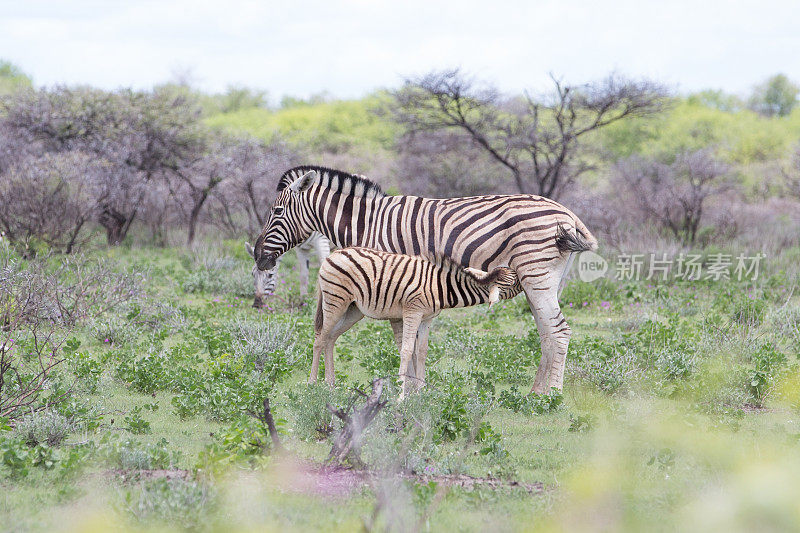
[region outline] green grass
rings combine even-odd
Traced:
[[[484,307],[444,312],[432,328],[429,387],[422,400],[398,407],[393,400],[366,436],[363,456],[379,473],[373,480],[350,492],[325,494],[281,488],[327,457],[331,443],[301,434],[302,423],[314,426],[313,393],[334,403],[348,396],[353,385],[365,386],[394,347],[389,325],[364,320],[339,340],[336,370],[341,380],[334,394],[305,386],[309,366],[313,297],[299,310],[289,311],[285,304],[297,298],[297,279],[286,270],[271,312],[253,310],[250,297],[239,292],[186,292],[184,281],[205,268],[183,250],[135,248],[104,252],[123,269],[148,267],[144,312],[157,302],[179,309],[184,321],[159,336],[160,327],[126,325],[124,308],[116,316],[131,332],[125,345],[108,346],[85,324],[77,333],[83,351],[103,366],[97,393],[75,392],[74,400],[99,412],[96,428],[76,429],[56,452],[59,460],[51,470],[31,465],[27,477],[14,478],[9,467],[0,464],[0,525],[7,530],[151,528],[223,530],[240,529],[353,531],[371,518],[378,493],[389,495],[376,524],[404,529],[421,520],[429,530],[711,530],[792,529],[800,526],[798,480],[800,469],[800,378],[798,371],[800,302],[791,292],[796,283],[769,272],[757,284],[680,284],[670,287],[600,285],[590,290],[573,281],[564,294],[564,310],[574,332],[562,405],[539,414],[502,407],[498,399],[515,388],[526,394],[536,369],[531,318],[522,297],[488,310]],[[265,390],[245,378],[253,369],[235,360],[231,334],[241,322],[268,319],[291,323],[297,342],[295,351],[283,355],[292,363]],[[253,419],[233,417],[205,402],[213,394],[234,406],[243,406],[268,390],[275,416],[280,419],[283,444],[300,458],[301,466],[266,455],[247,438],[260,431]],[[533,495],[519,489],[448,488],[438,502],[437,488],[380,474],[400,456],[420,474],[480,476],[543,485],[544,491]],[[118,454],[161,447],[164,440],[168,469],[190,471],[187,479],[164,483],[132,468],[120,468]],[[145,394],[116,374],[123,361],[138,361],[149,354],[167,354],[169,365],[153,374],[156,392]],[[249,283],[247,259],[231,241],[209,252],[235,260],[235,275],[246,279],[218,287],[238,291]],[[451,441],[437,433],[436,417],[463,399],[466,411],[453,419],[466,425]],[[758,324],[738,322],[736,312],[748,292],[765,305]],[[768,393],[764,408],[756,408],[749,383],[757,369],[764,367]],[[470,441],[469,432],[486,422],[498,436],[499,451],[484,451],[488,444]],[[173,399],[190,395],[201,385],[199,413],[180,418]],[[476,362],[495,388],[493,400],[479,400],[479,377],[471,371]],[[150,432],[134,435],[123,422],[137,406]],[[63,466],[71,450],[84,446],[94,450],[70,469]],[[414,421],[434,419],[416,439],[410,437]],[[620,384],[612,391],[597,384],[600,371]],[[784,355],[785,362],[758,363],[759,353]],[[13,432],[0,432],[0,442],[14,440]],[[203,275],[233,277],[229,270]]]

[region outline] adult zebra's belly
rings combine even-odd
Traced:
[[[376,309],[369,306],[358,303],[356,303],[359,310],[367,317],[378,320],[401,319],[403,318],[403,313],[402,308],[393,307],[386,309]]]

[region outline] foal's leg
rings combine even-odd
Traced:
[[[333,386],[335,382],[334,366],[335,342],[342,334],[348,330],[364,316],[355,304],[351,304],[344,315],[329,334],[327,338],[327,343],[325,347],[325,379],[327,384]]]
[[[311,371],[308,382],[310,384],[316,383],[318,374],[320,355],[326,349],[329,339],[331,333],[335,327],[344,317],[347,311],[346,304],[336,303],[326,301],[323,297],[319,297],[318,304],[317,315],[322,317],[322,320],[317,322],[318,327],[315,327],[315,335],[313,347],[313,354]],[[326,374],[327,372],[327,363],[326,365]]]
[[[403,333],[403,323],[402,319],[390,319],[390,323],[392,328],[395,341],[398,349],[398,353],[402,353]],[[407,376],[416,378],[418,376],[416,352],[419,344],[415,344],[414,355],[410,366],[407,370]],[[401,368],[399,372],[403,372]]]
[[[402,388],[400,396],[401,401],[410,390],[408,383],[408,368],[413,358],[417,335],[422,318],[422,314],[414,311],[409,313],[404,313],[403,320],[403,332],[402,345],[400,353],[401,357],[399,372],[399,376],[402,384]]]
[[[430,328],[433,318],[429,318],[422,321],[420,324],[417,336],[415,355],[416,366],[415,370],[417,379],[414,386],[417,390],[424,387],[426,378],[426,360],[428,352],[428,345]]]

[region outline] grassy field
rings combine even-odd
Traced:
[[[65,358],[42,397],[68,384],[73,390],[57,407],[0,423],[0,528],[7,530],[335,530],[370,529],[476,531],[682,530],[773,531],[800,529],[800,312],[795,249],[774,260],[758,280],[668,284],[571,281],[561,298],[573,332],[564,394],[527,396],[538,361],[538,341],[525,300],[520,297],[489,310],[483,307],[443,313],[432,329],[428,387],[399,406],[392,383],[389,402],[365,436],[362,454],[368,471],[322,470],[337,425],[325,405],[344,406],[357,387],[367,390],[373,377],[394,375],[399,361],[388,324],[364,320],[337,342],[337,387],[308,386],[314,299],[301,300],[291,268],[284,268],[278,292],[265,310],[252,309],[250,264],[240,242],[226,242],[196,250],[127,248],[98,251],[118,273],[142,272],[141,293],[107,312],[91,316],[63,334],[73,340],[60,346]],[[288,457],[275,453],[261,423],[248,414],[268,395]],[[20,332],[18,347],[28,341]]]

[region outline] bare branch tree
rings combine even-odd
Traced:
[[[265,222],[264,217],[273,201],[278,178],[286,168],[290,168],[298,162],[298,157],[288,146],[279,141],[266,144],[254,139],[242,138],[234,140],[230,148],[231,165],[225,180],[212,190],[209,198],[207,211],[210,222],[225,230],[233,236],[239,236],[243,233],[252,234],[261,229]]]
[[[456,130],[466,133],[470,140],[510,174],[519,192],[558,197],[575,178],[593,167],[579,150],[584,136],[626,117],[647,115],[660,111],[666,93],[663,87],[651,82],[627,80],[613,75],[598,83],[576,86],[564,85],[554,77],[554,94],[543,98],[506,98],[495,88],[478,84],[456,69],[430,73],[418,79],[408,80],[402,89],[394,93],[396,105],[393,111],[396,120],[407,127],[409,135],[420,131]]]
[[[115,272],[104,262],[68,256],[55,270],[48,268],[46,262],[35,259],[23,265],[4,259],[0,267],[0,416],[13,418],[31,410],[45,409],[67,398],[71,391],[69,386],[64,389],[53,388],[54,377],[65,358],[64,349],[78,321],[102,313],[141,294],[141,276],[136,273],[122,274]],[[50,393],[44,396],[49,387]]]
[[[468,134],[455,130],[436,130],[410,133],[403,139],[398,160],[399,175],[404,177],[401,183],[403,193],[420,196],[437,197],[455,197],[488,194],[500,194],[517,192],[517,187],[507,172],[486,155],[485,151],[471,142]]]
[[[86,153],[72,151],[54,154],[46,154],[40,157],[31,157],[6,172],[0,183],[0,225],[11,242],[19,246],[28,256],[36,253],[31,247],[31,239],[37,238],[53,248],[69,253],[90,235],[89,228],[98,211],[97,199],[103,195],[102,188],[108,165],[104,161],[94,159]]]
[[[730,188],[729,169],[707,149],[694,152],[681,154],[673,163],[667,163],[635,157],[619,162],[614,170],[613,185],[617,193],[625,198],[625,204],[639,212],[644,220],[654,222],[671,233],[675,238],[690,246],[695,244],[707,201]]]
[[[124,238],[139,213],[147,188],[154,179],[177,169],[204,149],[205,141],[199,105],[185,94],[166,90],[147,92],[123,91],[115,93],[81,87],[75,88],[57,87],[51,90],[18,92],[4,102],[5,114],[1,121],[0,133],[15,140],[19,144],[35,147],[36,153],[76,151],[93,154],[107,161],[106,184],[98,189],[98,221],[105,228],[109,244],[117,244]],[[0,172],[2,168],[3,150],[0,150]]]

